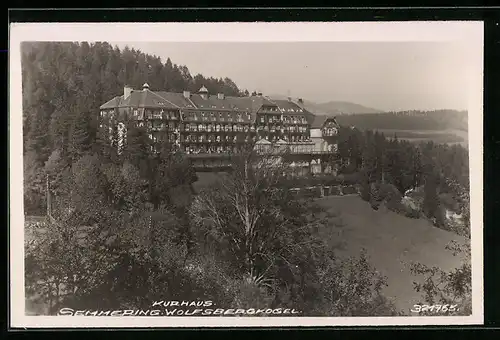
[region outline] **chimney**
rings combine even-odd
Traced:
[[[132,91],[133,90],[131,86],[127,85],[125,85],[124,88],[124,99],[127,99],[130,95]]]
[[[218,93],[218,98],[219,100],[223,100],[224,98],[224,94],[222,93]]]
[[[190,98],[190,91],[183,91],[183,96],[188,99]]]
[[[298,99],[298,103],[303,104],[303,100],[304,99],[300,98]]]

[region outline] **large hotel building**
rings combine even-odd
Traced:
[[[336,162],[338,125],[334,117],[313,114],[305,109],[300,98],[297,102],[290,100],[276,100],[260,95],[248,97],[231,97],[220,94],[209,94],[204,86],[196,93],[187,92],[177,93],[150,90],[148,84],[144,84],[142,90],[135,90],[125,85],[123,95],[115,97],[100,107],[100,128],[109,131],[111,142],[120,150],[126,143],[126,128],[131,122],[146,127],[155,150],[160,142],[168,141],[176,145],[191,158],[195,168],[207,170],[228,167],[229,154],[237,152],[246,143],[255,143],[255,147],[260,151],[266,150],[271,152],[287,150],[293,160],[292,165],[298,173],[315,173],[336,171]]]

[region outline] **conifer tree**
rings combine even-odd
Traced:
[[[91,150],[92,142],[90,134],[90,130],[89,113],[83,113],[75,116],[73,122],[71,130],[70,149],[70,153],[73,160],[78,159]]]

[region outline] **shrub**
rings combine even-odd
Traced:
[[[323,315],[346,316],[392,316],[398,314],[393,303],[382,295],[383,286],[387,286],[386,277],[382,276],[370,263],[365,250],[363,249],[359,258],[351,258],[337,262],[333,261],[322,270],[319,274],[321,287],[324,292],[320,305],[317,309]]]
[[[356,172],[357,170],[357,169],[356,165],[351,163],[352,164],[347,165],[343,165],[339,170],[339,173],[342,174],[352,174]]]
[[[405,216],[409,218],[418,219],[420,218],[420,212],[417,210],[409,208],[408,207],[406,213],[405,211]]]
[[[378,188],[380,199],[387,202],[390,201],[400,202],[402,198],[402,196],[398,189],[393,185],[391,184],[385,183],[381,183],[383,184],[378,184]]]

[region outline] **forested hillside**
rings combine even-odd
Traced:
[[[186,66],[175,64],[169,59],[163,61],[158,57],[143,53],[137,50],[126,48],[121,50],[105,42],[100,43],[42,42],[27,42],[22,45],[22,65],[23,111],[25,150],[34,150],[40,161],[46,161],[51,151],[61,147],[67,147],[74,133],[69,133],[83,125],[89,125],[90,138],[95,138],[94,128],[100,105],[123,92],[123,86],[127,84],[139,89],[146,81],[153,90],[181,92],[185,90],[196,91],[203,85],[212,93],[220,92],[231,96],[248,95],[248,91],[242,92],[230,78],[218,79],[198,74],[193,76]]]
[[[360,129],[383,129],[406,130],[441,130],[454,129],[464,131],[468,131],[468,120],[467,111],[443,110],[437,110],[433,111],[409,111],[395,112],[360,114],[338,115],[337,120],[341,125],[354,126]]]

